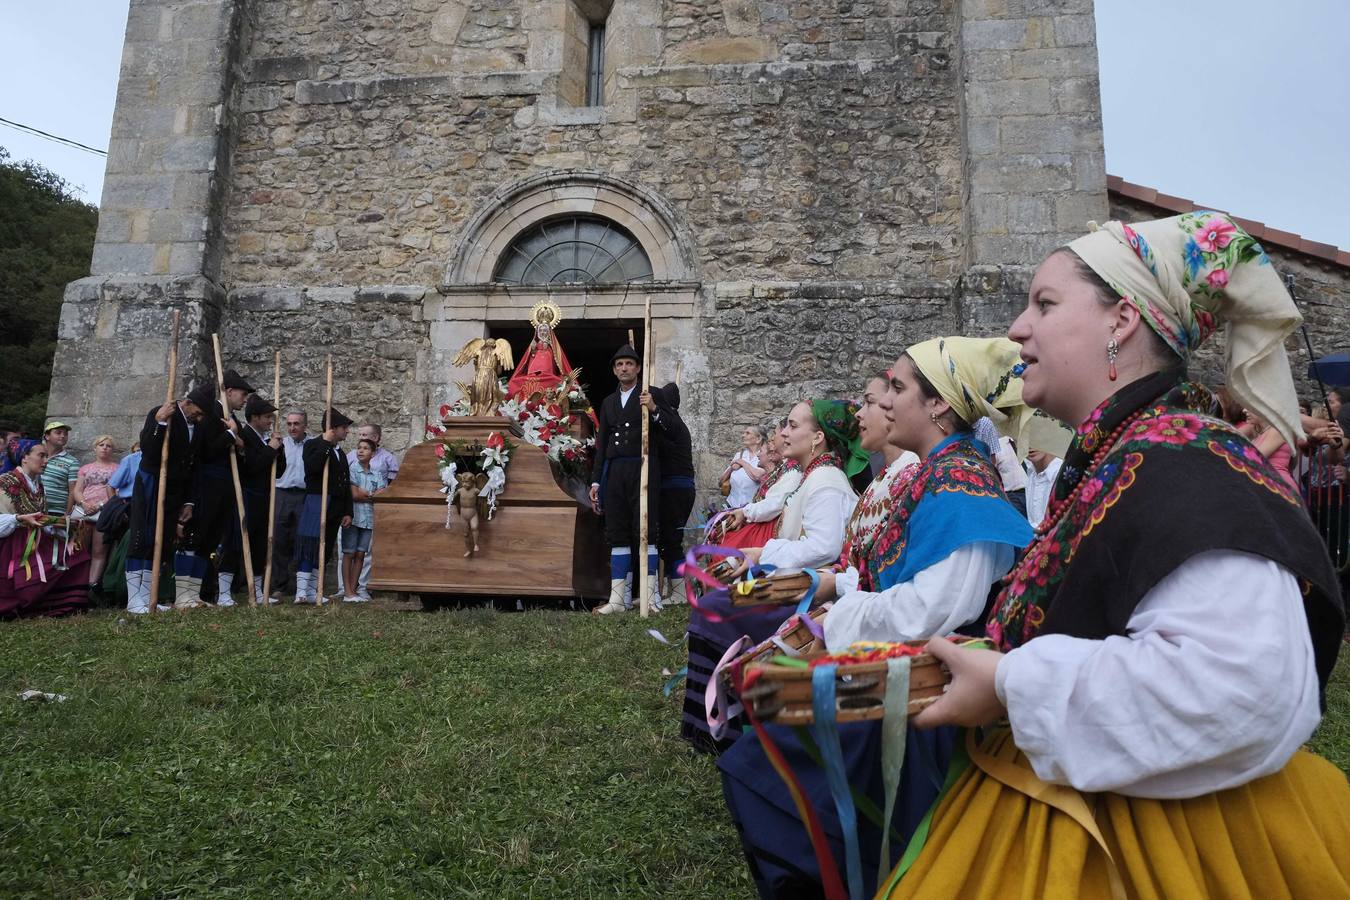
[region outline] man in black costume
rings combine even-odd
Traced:
[[[270,486],[275,460],[278,476],[286,470],[286,456],[281,451],[281,433],[274,428],[275,405],[255,394],[247,399],[244,410],[247,423],[240,432],[244,445],[242,460],[239,465],[246,526],[250,544],[250,557],[253,569],[254,593],[260,603],[264,602],[263,593],[264,570],[267,556],[268,525],[271,515],[270,502]],[[232,529],[224,565],[236,575],[244,571],[242,564],[242,549],[237,525]]]
[[[662,596],[673,605],[684,602],[684,581],[678,574],[680,565],[684,559],[683,530],[687,523],[695,502],[695,475],[690,431],[679,414],[680,396],[678,385],[672,382],[662,387],[650,389],[653,402],[651,420],[660,470],[658,547],[667,585]]]
[[[128,613],[146,614],[158,591],[151,579],[160,467],[165,436],[169,434],[169,450],[163,518],[164,559],[172,559],[176,582],[190,586],[195,577],[195,591],[185,591],[195,602],[184,602],[184,609],[199,606],[200,583],[207,563],[191,553],[187,537],[195,505],[191,496],[200,441],[205,437],[200,425],[208,410],[218,409],[214,387],[202,385],[190,392],[184,400],[170,402],[149,411],[139,437],[142,454],[134,485],[129,519],[130,533],[126,562]],[[176,554],[167,551],[174,547],[180,548]]]
[[[320,528],[325,462],[327,466],[328,503],[324,530],[325,564],[341,557],[337,542],[338,529],[351,524],[353,505],[348,459],[340,446],[347,436],[352,420],[331,407],[323,417],[323,435],[307,440],[303,447],[303,460],[305,471],[306,495],[299,525],[299,552],[296,569],[296,604],[320,604],[328,601],[322,596],[323,572],[318,570]]]
[[[206,561],[230,539],[237,540],[238,520],[229,456],[243,450],[243,427],[234,414],[244,406],[246,398],[254,390],[234,369],[224,371],[223,382],[228,418],[224,417],[220,403],[206,412],[202,423],[203,439],[198,445],[199,454],[195,473],[194,548],[196,555]],[[227,564],[220,564],[217,569],[217,605],[233,606],[231,595],[234,573]],[[223,562],[226,553],[222,551],[216,557]]]
[[[606,540],[611,549],[611,593],[607,603],[593,610],[600,614],[618,613],[632,606],[624,603],[625,583],[631,573],[637,586],[637,576],[632,557],[635,550],[639,551],[639,502],[642,455],[641,438],[643,402],[638,379],[641,368],[638,355],[632,346],[626,344],[613,355],[612,367],[620,388],[605,398],[598,408],[598,423],[590,498],[593,508],[604,517]],[[658,559],[655,545],[651,543],[658,518],[659,467],[656,453],[649,455],[648,502],[649,542],[646,549],[648,578],[654,589]],[[651,590],[652,610],[660,610],[659,592]]]

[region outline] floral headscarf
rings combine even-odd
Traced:
[[[1021,394],[1023,365],[1020,359],[1020,345],[1005,338],[958,337],[933,338],[910,347],[905,351],[916,367],[959,416],[969,424],[986,416],[1001,433],[1013,439],[1021,457],[1033,446],[1061,456],[1073,434],[1055,420],[1042,417],[1035,422],[1034,410],[1023,402]]]
[[[811,400],[810,405],[812,414],[820,428],[834,445],[839,448],[844,472],[851,478],[871,465],[869,455],[862,447],[856,414],[858,410],[857,404],[851,401],[827,400]]]
[[[1303,319],[1261,246],[1225,213],[1201,211],[1130,225],[1114,221],[1100,227],[1090,223],[1091,232],[1068,245],[1122,297],[1139,309],[1145,323],[1184,361],[1222,323],[1228,323],[1225,367],[1227,384],[1238,400],[1276,427],[1289,442],[1302,435],[1293,380],[1283,342]]]

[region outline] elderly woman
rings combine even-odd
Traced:
[[[0,618],[39,616],[59,616],[82,610],[87,606],[89,557],[87,552],[70,546],[65,525],[46,525],[45,498],[41,478],[49,456],[43,442],[23,440],[16,449],[18,467],[0,476]]]
[[[745,427],[742,436],[742,449],[735,454],[727,468],[722,473],[720,480],[726,489],[726,500],[727,508],[734,509],[744,506],[755,494],[757,485],[766,473],[759,457],[766,439],[765,429],[755,425]]]
[[[1015,552],[1034,536],[1028,523],[1008,501],[986,444],[975,439],[971,425],[985,415],[1003,430],[1021,432],[1032,417],[1020,399],[1017,346],[1006,340],[942,338],[913,345],[896,362],[877,405],[880,421],[860,415],[867,432],[884,423],[888,442],[917,456],[918,463],[892,481],[875,527],[859,533],[859,545],[842,561],[843,573],[821,572],[821,592],[827,599],[843,592],[824,620],[828,648],[842,650],[855,641],[910,640],[980,626],[991,587],[1012,567]],[[795,802],[769,762],[758,735],[746,734],[719,760],[725,794],[762,897],[821,896],[824,879]],[[906,840],[934,801],[956,742],[954,729],[908,737],[892,830]],[[788,729],[770,726],[767,731],[801,782],[819,816],[834,859],[842,862],[850,852],[823,773]],[[845,769],[854,792],[865,794],[878,809],[884,805],[881,728],[874,722],[840,726]],[[870,896],[883,855],[888,868],[904,849],[903,840],[883,843],[879,829],[859,821],[858,859],[863,880],[858,887]]]
[[[1218,325],[1227,324],[1227,385],[1237,399],[1294,443],[1300,421],[1283,341],[1301,319],[1262,248],[1229,217],[1206,211],[1132,226],[1113,222],[1047,257],[1031,283],[1029,303],[1008,334],[1023,346],[1025,400],[1063,421],[1079,423],[1045,520],[995,604],[987,631],[999,650],[959,650],[939,639],[931,647],[954,674],[946,696],[914,719],[917,726],[1005,724],[968,743],[972,764],[947,789],[912,865],[895,872],[881,894],[893,897],[1016,896],[1058,897],[1350,896],[1350,788],[1335,767],[1300,749],[1320,721],[1323,691],[1340,646],[1344,620],[1335,573],[1296,495],[1253,447],[1227,424],[1208,417],[1209,393],[1185,381],[1185,360]]]
[[[803,401],[794,406],[781,433],[784,458],[793,460],[801,470],[801,481],[784,497],[774,536],[761,546],[744,549],[747,560],[781,568],[820,567],[837,561],[842,548],[845,528],[858,498],[847,479],[867,466],[868,460],[859,443],[853,407],[839,400]],[[744,634],[757,642],[770,637],[793,611],[790,607],[777,607],[755,612],[733,611],[726,591],[708,593],[692,612],[688,629],[689,659],[682,736],[700,750],[721,752],[731,741],[712,739],[706,722],[704,693],[713,670],[728,648]]]

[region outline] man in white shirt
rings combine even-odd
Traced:
[[[366,423],[359,428],[357,441],[368,440],[374,443],[376,449],[368,464],[371,472],[382,476],[388,483],[392,483],[398,475],[400,465],[396,456],[380,445],[382,438],[382,427],[374,423]],[[372,553],[366,551],[358,584],[357,597],[368,602],[371,598],[368,585],[372,566]],[[338,570],[338,592],[345,594],[342,569],[339,565]],[[355,465],[357,461],[356,449],[348,452],[349,465]]]
[[[274,593],[293,592],[299,521],[306,493],[303,457],[303,445],[310,438],[307,434],[307,414],[300,410],[292,410],[285,415],[286,434],[282,441],[282,449],[285,454],[286,462],[283,473],[276,481],[276,496],[273,553],[274,568],[272,582]]]
[[[1045,451],[1034,449],[1028,452],[1024,465],[1026,476],[1026,513],[1029,523],[1034,527],[1038,526],[1045,516],[1051,494],[1063,460]]]

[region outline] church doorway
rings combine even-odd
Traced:
[[[628,331],[632,329],[636,341],[635,348],[640,356],[643,350],[642,320],[599,319],[578,321],[562,321],[555,333],[568,361],[574,369],[581,369],[580,381],[592,406],[598,406],[605,397],[617,389],[617,381],[612,373],[611,359],[616,350],[628,341]],[[534,328],[528,322],[519,324],[513,323],[489,324],[488,337],[504,339],[510,343],[514,360],[518,364],[523,357],[534,334]]]

